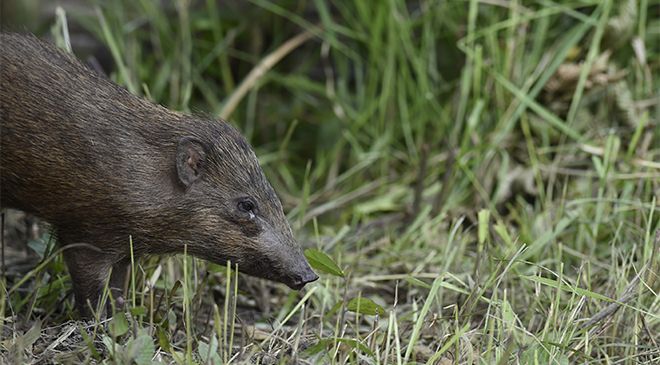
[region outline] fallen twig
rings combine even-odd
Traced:
[[[306,30],[290,39],[265,57],[254,67],[241,83],[236,90],[232,93],[220,112],[219,117],[226,120],[233,112],[244,97],[268,71],[283,58],[302,44],[313,37],[320,29],[316,27],[311,29]]]
[[[581,326],[582,329],[588,328],[600,322],[616,313],[620,307],[636,297],[636,290],[640,281],[641,275],[649,270],[649,274],[647,280],[647,284],[652,287],[657,270],[655,259],[658,249],[660,246],[660,230],[656,231],[654,246],[652,254],[648,264],[644,267],[626,287],[620,298],[615,302],[611,303],[601,311],[597,313]]]

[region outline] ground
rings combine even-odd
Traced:
[[[660,362],[660,309],[658,271],[660,263],[660,88],[660,2],[652,0],[494,1],[399,1],[350,2],[253,0],[248,2],[184,1],[159,3],[123,0],[113,2],[69,1],[58,11],[34,0],[8,10],[16,30],[28,29],[65,47],[69,41],[76,55],[132,92],[177,110],[231,120],[251,142],[282,201],[295,233],[321,279],[299,292],[187,256],[153,257],[134,263],[127,310],[88,323],[76,319],[68,274],[55,244],[56,231],[17,212],[5,212],[1,363],[78,363],[435,364],[650,364]]]

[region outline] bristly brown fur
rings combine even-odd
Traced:
[[[0,33],[0,137],[0,204],[36,214],[56,226],[60,245],[85,242],[97,249],[66,249],[65,259],[73,280],[76,299],[83,314],[88,314],[84,302],[96,303],[103,282],[113,267],[112,286],[121,287],[129,254],[129,235],[133,238],[135,252],[139,255],[183,252],[185,244],[191,254],[222,264],[231,259],[245,273],[283,282],[297,288],[317,278],[308,265],[294,239],[278,198],[265,177],[250,146],[237,130],[223,121],[206,120],[174,112],[133,95],[123,88],[89,70],[72,56],[32,36]],[[255,202],[254,215],[237,209],[238,202],[246,199]],[[194,144],[189,151],[179,147],[184,140]],[[179,159],[177,153],[197,153]]]

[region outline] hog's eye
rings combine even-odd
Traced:
[[[239,201],[237,207],[239,211],[246,213],[254,214],[256,207],[255,203],[248,199],[244,199],[244,200]]]

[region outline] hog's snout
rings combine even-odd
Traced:
[[[307,284],[315,281],[319,279],[319,277],[308,265],[303,272],[297,274],[293,274],[291,282],[286,284],[292,289],[299,290],[303,288]]]

